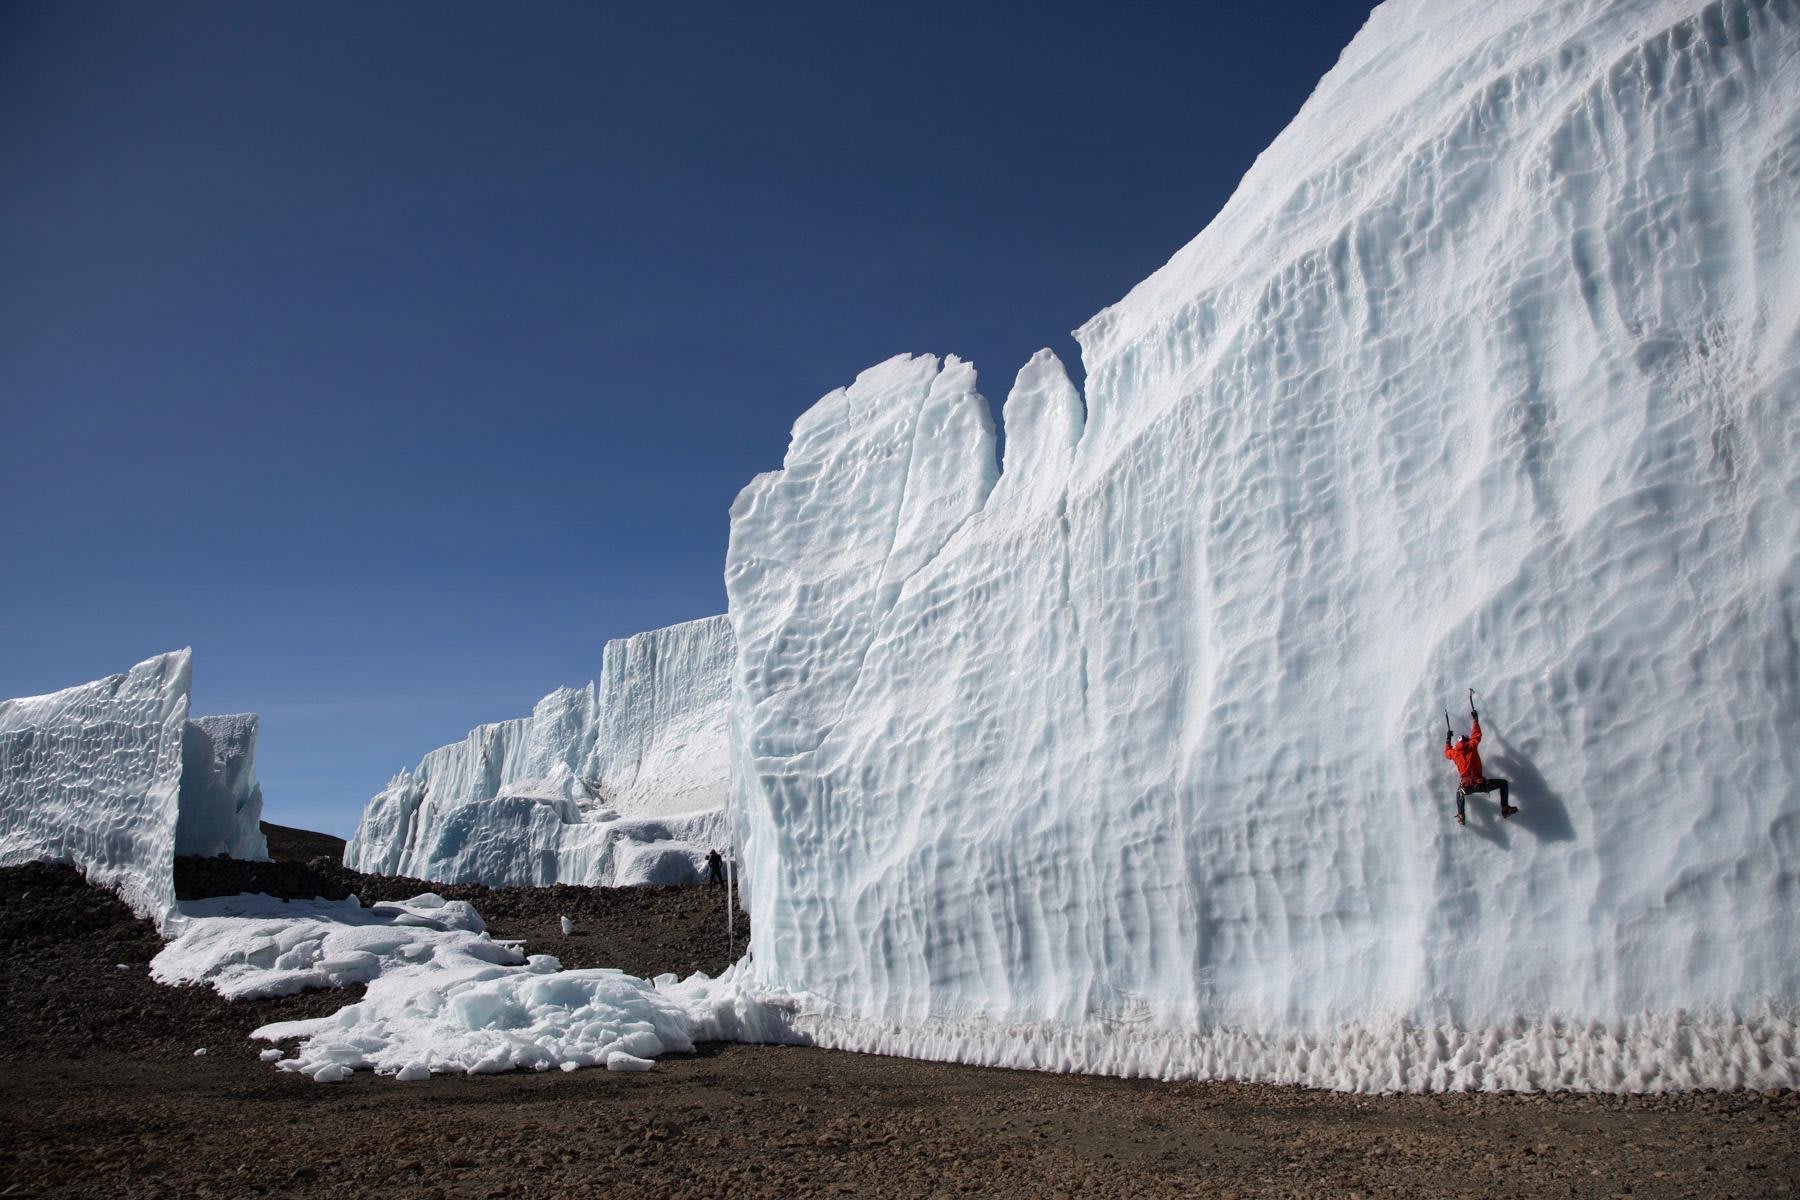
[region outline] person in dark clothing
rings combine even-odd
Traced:
[[[1482,734],[1477,711],[1471,706],[1472,733],[1453,744],[1451,730],[1446,729],[1444,755],[1458,768],[1460,785],[1457,794],[1456,820],[1460,824],[1466,824],[1465,799],[1469,794],[1486,794],[1497,790],[1500,794],[1500,808],[1503,819],[1520,811],[1509,803],[1509,780],[1485,776],[1478,749]]]
[[[716,887],[725,886],[724,861],[720,852],[716,847],[709,851],[707,858],[709,873],[708,885]]]

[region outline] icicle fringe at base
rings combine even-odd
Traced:
[[[1614,1021],[1580,1021],[1538,1016],[1466,1030],[1450,1023],[1422,1026],[1400,1020],[1347,1025],[1325,1033],[1269,1033],[1219,1028],[1200,1033],[1172,1033],[1103,1022],[1077,1028],[964,1021],[890,1022],[806,1012],[806,1002],[774,999],[753,1019],[732,1021],[731,1040],[769,1041],[982,1066],[1169,1080],[1231,1080],[1293,1085],[1354,1093],[1507,1091],[1528,1092],[1662,1093],[1711,1088],[1734,1091],[1800,1087],[1800,1028],[1795,1011],[1768,1006],[1753,1014],[1641,1014]]]

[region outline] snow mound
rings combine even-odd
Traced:
[[[186,649],[142,661],[128,672],[47,695],[0,702],[0,866],[40,860],[72,864],[92,883],[112,889],[135,914],[162,924],[174,906],[173,863],[191,671],[190,652]]]
[[[525,957],[507,945],[489,940],[481,916],[465,901],[449,901],[429,892],[404,902],[379,903],[365,910],[354,896],[340,901],[285,901],[259,894],[181,902],[166,931],[174,936],[151,962],[152,978],[169,985],[206,983],[230,1001],[292,995],[304,990],[368,983],[394,970],[523,964]]]
[[[473,966],[385,975],[372,984],[363,1000],[329,1017],[263,1026],[251,1036],[268,1039],[305,1038],[303,1046],[279,1067],[315,1077],[333,1068],[370,1069],[409,1081],[437,1073],[485,1074],[517,1069],[603,1067],[622,1069],[611,1061],[622,1055],[640,1061],[692,1049],[687,1011],[642,980],[605,969],[562,971],[554,958],[537,954],[522,968]]]
[[[738,656],[732,717],[734,811],[753,913],[755,990],[814,997],[793,1022],[822,1045],[1048,1069],[1267,1079],[1348,1088],[1796,1086],[1800,917],[1800,265],[1800,14],[1793,5],[1701,0],[1396,0],[1381,7],[1211,225],[1162,269],[1081,329],[1086,397],[1047,351],[1026,364],[1007,399],[1004,472],[973,368],[953,358],[897,357],[823,399],[796,422],[783,470],[757,478],[734,504],[726,578]],[[1441,756],[1443,711],[1480,688],[1488,771],[1512,779],[1516,818],[1475,797],[1467,829],[1452,823],[1455,778]]]
[[[263,796],[255,775],[255,749],[259,718],[254,714],[197,717],[184,726],[175,854],[210,856],[221,854],[240,859],[267,860],[269,851],[260,824]]]
[[[369,803],[345,853],[345,865],[360,871],[495,886],[542,886],[560,882],[605,885],[643,881],[637,867],[620,876],[620,864],[641,858],[658,839],[683,843],[658,850],[659,877],[671,882],[698,882],[699,873],[678,871],[686,843],[720,844],[728,785],[728,701],[734,652],[729,622],[722,616],[672,626],[606,644],[599,688],[559,689],[540,701],[530,717],[477,728],[462,742],[431,752],[414,770],[400,773]]]
[[[697,883],[706,879],[708,845],[677,841],[627,842],[620,847],[616,859],[614,882],[616,886],[671,885]]]
[[[411,1081],[446,1072],[478,1074],[529,1068],[648,1070],[660,1054],[691,1051],[696,1036],[758,1035],[759,1040],[795,1040],[779,1014],[740,992],[734,969],[715,981],[700,973],[684,982],[666,974],[651,983],[607,969],[564,971],[552,955],[524,955],[514,945],[491,940],[479,915],[470,905],[429,894],[363,909],[356,900],[285,902],[260,894],[184,902],[170,928],[176,935],[150,964],[153,978],[168,985],[205,983],[232,1000],[291,995],[305,989],[368,985],[363,999],[327,1017],[265,1025],[250,1036],[271,1041],[301,1039],[291,1058],[266,1050],[261,1058],[321,1082],[336,1082],[363,1068]]]

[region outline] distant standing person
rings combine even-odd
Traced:
[[[724,861],[720,851],[716,848],[712,848],[707,857],[709,872],[708,884],[715,887],[725,886]]]
[[[1457,806],[1456,819],[1459,825],[1466,824],[1465,799],[1469,794],[1484,794],[1497,790],[1500,794],[1500,809],[1502,818],[1509,817],[1520,810],[1509,803],[1509,781],[1503,778],[1485,777],[1478,749],[1482,734],[1477,711],[1471,702],[1471,733],[1453,744],[1451,731],[1447,725],[1444,754],[1458,769],[1460,781],[1456,802]]]

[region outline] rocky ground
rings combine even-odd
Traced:
[[[641,1076],[587,1070],[398,1083],[361,1073],[346,1084],[320,1085],[262,1064],[245,1032],[266,1021],[327,1012],[355,997],[342,992],[232,1005],[206,990],[158,987],[144,969],[159,945],[152,929],[66,868],[30,866],[0,871],[0,1196],[160,1197],[281,1195],[434,1197],[1177,1196],[1788,1196],[1800,1189],[1800,1098],[1792,1093],[1659,1097],[1523,1096],[1356,1097],[1253,1084],[1173,1084],[999,1071],[797,1048],[708,1046]],[[603,962],[641,974],[725,962],[718,895],[702,889],[438,889],[474,900],[500,936],[523,936],[575,966]],[[262,884],[329,882],[370,898],[404,894],[411,883],[350,875],[328,861],[263,867]],[[185,864],[181,876],[189,893],[242,880],[226,867]],[[567,944],[554,927],[564,911],[578,922]]]
[[[341,863],[346,845],[345,840],[332,835],[261,822],[261,827],[267,842],[271,858],[278,861],[305,861],[318,857],[325,857]]]

